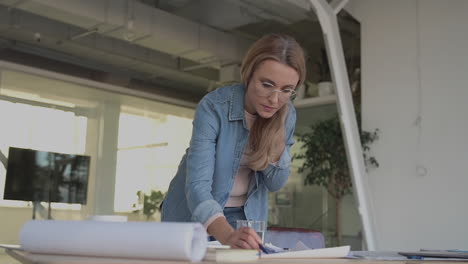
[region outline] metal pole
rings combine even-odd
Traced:
[[[337,98],[337,105],[341,123],[346,150],[354,188],[354,193],[357,199],[358,208],[361,218],[367,250],[376,250],[377,246],[376,244],[372,202],[369,191],[360,137],[355,114],[347,72],[339,29],[336,15],[347,0],[337,0],[332,2],[333,6],[329,5],[326,0],[310,0],[313,8],[318,17],[323,33],[333,80],[336,88]]]

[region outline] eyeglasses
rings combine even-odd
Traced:
[[[273,88],[273,85],[268,82],[260,81],[260,85],[257,85],[255,90],[259,96],[266,97],[270,97],[274,92],[278,93],[278,97],[280,101],[294,100],[296,97],[296,91],[293,89],[277,89]]]

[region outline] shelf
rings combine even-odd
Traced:
[[[296,99],[294,102],[294,106],[297,108],[303,108],[317,106],[323,105],[334,104],[336,101],[336,95],[326,95],[328,96],[317,97],[313,97],[301,99]]]

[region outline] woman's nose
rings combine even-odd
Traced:
[[[269,96],[268,100],[272,102],[273,103],[277,103],[279,99],[279,93],[275,91]]]

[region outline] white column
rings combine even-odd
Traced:
[[[326,0],[310,0],[313,8],[318,17],[324,35],[324,39],[330,64],[332,76],[336,88],[338,107],[348,160],[353,182],[354,192],[357,198],[358,210],[360,214],[367,247],[368,250],[376,250],[375,225],[373,215],[372,202],[369,191],[359,132],[357,124],[345,62],[343,49],[336,15],[343,6],[344,0],[335,0],[329,5]]]
[[[88,202],[85,214],[89,215],[98,214],[114,214],[115,179],[116,175],[117,152],[118,134],[119,122],[120,104],[115,102],[105,102],[98,106],[96,110],[95,116],[88,120],[87,143],[86,150],[87,154],[92,156],[92,162],[90,172],[90,180],[88,186]]]

